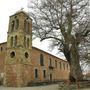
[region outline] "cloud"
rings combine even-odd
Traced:
[[[27,8],[27,0],[2,0],[0,3],[0,43],[6,41],[7,39],[8,23],[9,23],[9,16],[13,14],[17,11],[21,9],[22,7],[26,10],[25,11],[29,10]]]

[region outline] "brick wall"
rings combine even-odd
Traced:
[[[31,57],[30,62],[29,64],[22,64],[21,68],[22,72],[22,79],[25,84],[28,84],[30,82],[36,82],[41,81],[39,82],[44,81],[50,81],[50,74],[52,74],[52,80],[64,80],[68,79],[69,71],[69,66],[67,62],[59,58],[56,58],[58,57],[52,55],[37,48],[33,47],[32,48],[32,49],[30,53],[30,59]],[[0,73],[3,73],[4,71],[4,65],[6,50],[6,43],[2,44],[1,43],[0,47],[4,48],[2,49],[4,50],[0,51]],[[11,67],[9,64],[8,68],[11,74],[12,72],[13,74],[12,77],[13,75],[12,80],[16,81],[14,79],[18,77],[16,76],[18,75],[14,74],[14,71],[18,71],[11,65]],[[44,59],[43,58],[44,63],[43,61],[44,65],[42,67],[40,64],[40,55],[42,54]],[[35,69],[39,70],[38,71],[38,78],[35,78]],[[44,69],[45,71],[46,77],[44,77]],[[11,70],[11,69],[15,69],[16,70]],[[17,63],[15,66],[17,67]],[[10,79],[9,76],[8,79]],[[51,62],[51,66],[50,65]],[[50,60],[51,58],[51,61]]]

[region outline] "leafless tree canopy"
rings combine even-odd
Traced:
[[[51,39],[53,43],[53,46],[57,46],[59,50],[63,52],[67,60],[72,67],[72,62],[75,63],[80,60],[79,52],[78,47],[80,47],[81,43],[87,41],[86,37],[90,36],[90,28],[88,28],[90,25],[90,23],[87,17],[88,11],[88,6],[89,0],[34,0],[31,6],[31,2],[29,2],[28,6],[30,9],[30,15],[33,19],[33,34],[36,36],[41,38],[41,41],[47,39]],[[78,64],[77,68],[79,66]],[[73,77],[76,78],[78,77]]]
[[[32,7],[33,11],[34,12],[30,12],[31,17],[32,16],[34,24],[33,22],[33,32],[35,35],[36,36],[41,38],[41,40],[48,39],[53,39],[51,40],[55,43],[53,43],[53,46],[58,46],[59,50],[63,51],[63,44],[67,43],[65,42],[65,38],[63,38],[67,35],[66,34],[70,35],[69,34],[73,36],[77,39],[77,43],[80,43],[82,41],[83,37],[86,37],[88,35],[89,31],[87,28],[89,26],[87,15],[87,11],[86,11],[88,8],[88,0],[36,0],[31,3],[34,5],[29,4],[30,10]]]

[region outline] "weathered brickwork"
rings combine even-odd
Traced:
[[[40,82],[52,81],[59,80],[64,80],[68,79],[69,73],[69,63],[68,65],[67,61],[61,59],[46,52],[34,47],[32,47],[32,33],[31,35],[32,29],[32,22],[31,18],[29,18],[28,14],[23,11],[20,11],[14,14],[15,15],[10,16],[9,25],[8,35],[7,39],[7,43],[1,43],[0,46],[0,75],[4,78],[3,83],[5,86],[14,86],[18,87],[21,86],[25,86],[29,84],[27,83]]]

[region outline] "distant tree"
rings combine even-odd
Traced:
[[[80,56],[81,67],[84,72],[86,72],[90,68],[90,32],[89,35],[86,37],[85,38],[84,41],[81,42],[79,46],[79,56]],[[90,26],[89,26],[89,29],[90,29]],[[90,24],[89,24],[90,25]]]
[[[79,51],[80,61],[81,64],[80,64],[83,72],[86,72],[90,66],[89,67],[90,63],[90,40],[89,42],[90,39],[88,37],[88,41],[86,38],[84,42],[83,40],[79,47]],[[90,37],[90,36],[89,35],[89,37]],[[86,42],[86,40],[87,40],[87,41]]]
[[[85,37],[87,37],[90,31],[90,29],[87,29],[88,25],[88,23],[86,17],[86,11],[89,1],[90,0],[34,0],[32,6],[29,2],[28,8],[29,6],[30,12],[31,17],[32,15],[33,21],[33,33],[36,37],[40,37],[41,39],[41,41],[48,39],[51,39],[53,43],[53,46],[57,46],[59,51],[63,52],[70,66],[70,81],[78,81],[83,80],[82,69],[81,71],[80,63],[80,59],[79,50],[78,50],[80,46],[81,42],[85,40]],[[82,26],[83,26],[83,28],[79,27]]]

